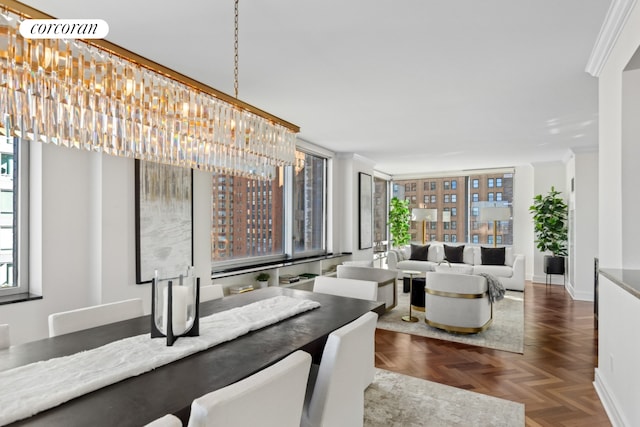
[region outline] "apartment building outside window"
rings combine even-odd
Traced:
[[[275,176],[271,181],[267,181],[223,175],[213,175],[212,216],[213,224],[222,225],[211,229],[212,253],[211,257],[214,268],[230,265],[248,265],[259,262],[326,253],[326,167],[327,159],[298,150],[295,165],[285,168],[277,168]],[[245,224],[245,227],[234,227],[233,218],[236,224]],[[290,236],[289,243],[284,239],[286,235]],[[226,224],[220,219],[230,219]]]
[[[488,244],[492,232],[488,223],[478,222],[481,204],[489,202],[495,203],[499,202],[509,207],[513,200],[513,184],[514,176],[512,172],[484,172],[480,174],[472,174],[465,176],[428,177],[421,179],[398,180],[393,184],[394,196],[404,197],[396,192],[397,188],[412,188],[411,183],[416,182],[419,190],[415,195],[405,197],[410,203],[410,209],[417,207],[437,208],[439,221],[430,224],[429,228],[435,227],[435,240],[444,241],[446,234],[451,242],[472,242],[476,241],[481,244]],[[499,224],[497,242],[508,245],[513,243],[513,229],[511,221],[504,221]],[[410,234],[421,235],[420,223],[410,222]],[[442,214],[449,208],[451,222],[446,223],[441,220]],[[425,188],[429,188],[429,195],[425,194]]]
[[[28,142],[22,142],[19,138],[9,137],[0,137],[0,296],[16,293],[28,292],[28,249],[27,245],[28,227],[28,173],[29,169],[28,156]]]

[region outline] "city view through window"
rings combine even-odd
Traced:
[[[423,225],[421,221],[410,221],[411,242],[433,241],[448,242],[466,242],[476,244],[494,244],[493,221],[480,222],[481,208],[486,205],[511,207],[513,199],[513,173],[498,173],[476,174],[392,181],[392,197],[409,200],[409,209],[418,208],[437,209],[437,221],[426,222],[426,231],[423,238]],[[511,245],[513,241],[513,226],[512,219],[497,222],[496,245]]]
[[[326,174],[326,159],[301,151],[296,151],[296,165],[285,168],[279,167],[273,180],[267,181],[217,174],[213,174],[212,209],[212,228],[211,235],[213,263],[238,262],[253,262],[256,258],[267,257],[294,258],[322,253],[326,250],[326,212],[325,188]],[[289,245],[287,245],[285,236],[291,236]],[[287,197],[291,197],[291,202],[287,204]]]

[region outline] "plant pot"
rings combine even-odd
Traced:
[[[550,274],[565,275],[565,257],[561,256],[556,256],[546,255],[544,258],[544,270],[545,274]]]
[[[260,288],[264,288],[268,287],[268,281],[258,281],[259,286]]]

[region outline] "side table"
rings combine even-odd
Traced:
[[[410,296],[413,292],[413,278],[425,273],[421,271],[406,270],[402,271],[409,276]],[[402,320],[406,322],[417,322],[419,318],[412,316],[412,305],[410,300],[409,305],[409,314],[402,317]]]

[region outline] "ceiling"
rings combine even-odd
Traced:
[[[301,127],[299,138],[333,151],[357,153],[373,161],[377,170],[393,175],[521,165],[562,159],[570,150],[597,150],[597,80],[584,70],[611,1],[607,0],[382,0],[318,1],[282,0],[241,0],[239,22],[239,98]],[[58,18],[99,18],[109,22],[108,40],[229,94],[233,94],[233,0],[116,0],[102,1],[70,0],[27,0],[22,2]]]

